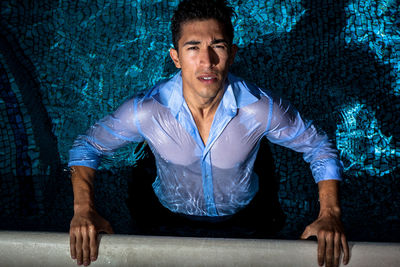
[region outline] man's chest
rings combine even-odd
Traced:
[[[228,121],[219,127],[209,127],[209,136],[206,144],[203,143],[200,132],[194,120],[177,119],[164,113],[153,116],[151,121],[144,130],[146,139],[152,147],[165,160],[174,164],[186,166],[203,159],[208,152],[210,155],[212,165],[219,168],[226,169],[237,167],[246,160],[264,133],[264,125],[248,114],[239,114]]]

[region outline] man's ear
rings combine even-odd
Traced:
[[[237,45],[233,44],[232,43],[230,50],[231,48],[230,54],[229,65],[232,65],[234,63],[234,59],[237,51],[238,49]]]
[[[177,68],[181,68],[180,59],[179,61],[178,52],[176,49],[172,48],[170,50],[170,56],[174,63],[176,67]]]

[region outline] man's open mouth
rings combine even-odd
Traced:
[[[203,82],[211,83],[212,82],[216,82],[217,80],[217,76],[213,75],[202,75],[198,76],[198,79]]]

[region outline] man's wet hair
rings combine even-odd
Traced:
[[[231,20],[232,17],[235,13],[232,7],[229,6],[226,0],[184,0],[179,3],[177,8],[174,12],[171,23],[172,39],[174,48],[178,50],[178,42],[181,37],[181,29],[183,24],[190,21],[197,20],[201,20],[214,19],[221,23],[224,29],[225,34],[228,39],[229,45],[231,45],[233,40],[234,34],[233,26]]]

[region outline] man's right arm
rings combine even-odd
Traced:
[[[91,261],[96,261],[98,254],[98,243],[97,236],[99,232],[113,233],[110,223],[100,216],[95,209],[94,204],[93,183],[95,174],[95,170],[91,168],[83,166],[71,166],[71,178],[74,196],[74,215],[71,221],[70,228],[70,251],[72,259],[77,259],[77,264],[79,265],[84,264],[85,266],[89,265]]]
[[[116,111],[100,120],[87,131],[85,135],[78,136],[74,143],[69,155],[69,167],[71,167],[72,173],[71,179],[74,193],[74,215],[71,222],[70,229],[70,243],[71,257],[77,259],[78,265],[83,263],[86,265],[97,258],[98,250],[97,234],[100,232],[112,233],[112,229],[109,223],[97,213],[94,207],[94,196],[93,187],[95,172],[99,165],[102,155],[110,155],[119,148],[131,142],[140,142],[145,141],[140,134],[135,119],[136,114],[135,99],[127,99]]]

